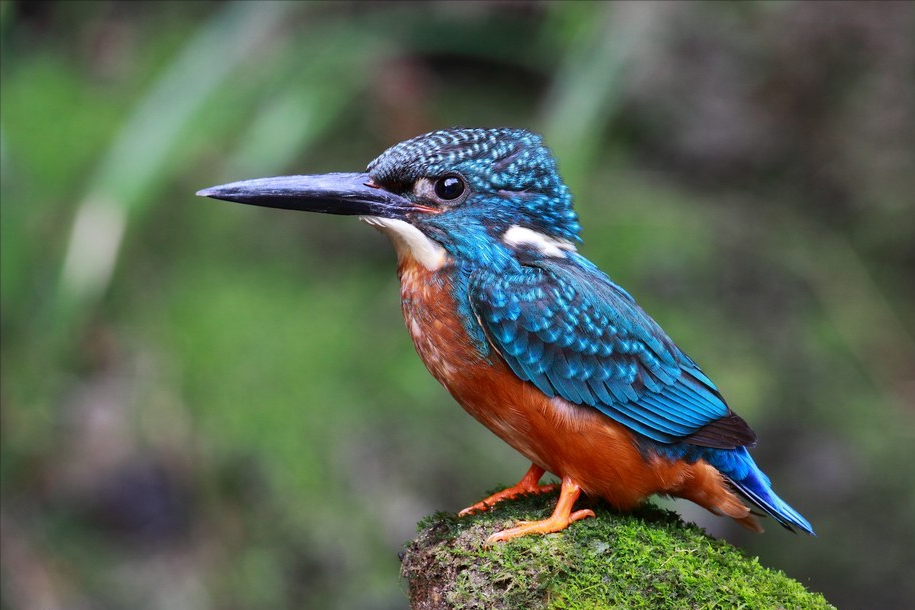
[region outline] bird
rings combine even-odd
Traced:
[[[283,176],[245,180],[201,190],[199,196],[266,207],[359,217],[389,237],[397,254],[403,316],[417,353],[430,373],[468,413],[532,463],[519,482],[460,511],[461,516],[488,510],[498,502],[521,495],[560,491],[555,508],[547,519],[517,523],[488,537],[488,545],[531,534],[550,534],[595,514],[590,508],[574,509],[581,494],[602,499],[620,511],[632,511],[653,495],[684,498],[756,532],[763,531],[757,515],[767,515],[790,531],[815,534],[809,522],[774,492],[770,481],[748,452],[758,439],[745,420],[731,410],[718,388],[622,287],[579,252],[581,225],[554,157],[540,135],[522,128],[454,128],[425,133],[394,145],[368,164],[365,172]],[[540,484],[546,472],[557,476],[559,484]]]

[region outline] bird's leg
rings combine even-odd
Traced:
[[[572,512],[574,504],[581,492],[580,486],[569,478],[563,477],[560,496],[553,514],[545,520],[529,522],[521,521],[515,527],[495,533],[488,537],[484,544],[488,546],[498,542],[529,534],[546,534],[563,530],[572,522],[588,517],[594,517],[594,511],[587,509]]]
[[[545,469],[533,463],[528,471],[520,481],[513,486],[496,493],[473,505],[460,511],[457,515],[464,516],[476,512],[482,512],[487,510],[497,503],[503,500],[513,498],[520,495],[535,493],[545,493],[553,491],[559,487],[557,484],[545,485],[539,485],[540,478],[545,474]]]

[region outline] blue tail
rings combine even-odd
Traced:
[[[732,450],[714,450],[716,459],[708,460],[726,476],[733,486],[754,504],[772,517],[783,526],[792,531],[799,530],[815,536],[811,525],[804,517],[773,492],[769,478],[762,472],[744,447],[740,447]]]

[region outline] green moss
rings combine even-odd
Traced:
[[[728,543],[710,537],[697,527],[683,523],[675,513],[648,506],[630,515],[622,515],[602,505],[593,506],[597,518],[577,522],[562,532],[545,536],[528,536],[487,548],[481,543],[492,533],[512,525],[515,521],[546,518],[555,504],[555,495],[526,497],[500,504],[491,512],[464,518],[442,512],[426,518],[419,524],[419,535],[406,549],[402,570],[410,590],[413,609],[460,609],[543,608],[568,610],[647,609],[833,609],[820,594],[811,593],[781,572],[766,568]]]

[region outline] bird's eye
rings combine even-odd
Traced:
[[[443,177],[436,180],[434,184],[434,190],[435,194],[439,199],[449,201],[459,198],[465,192],[465,183],[461,177],[452,175]]]

